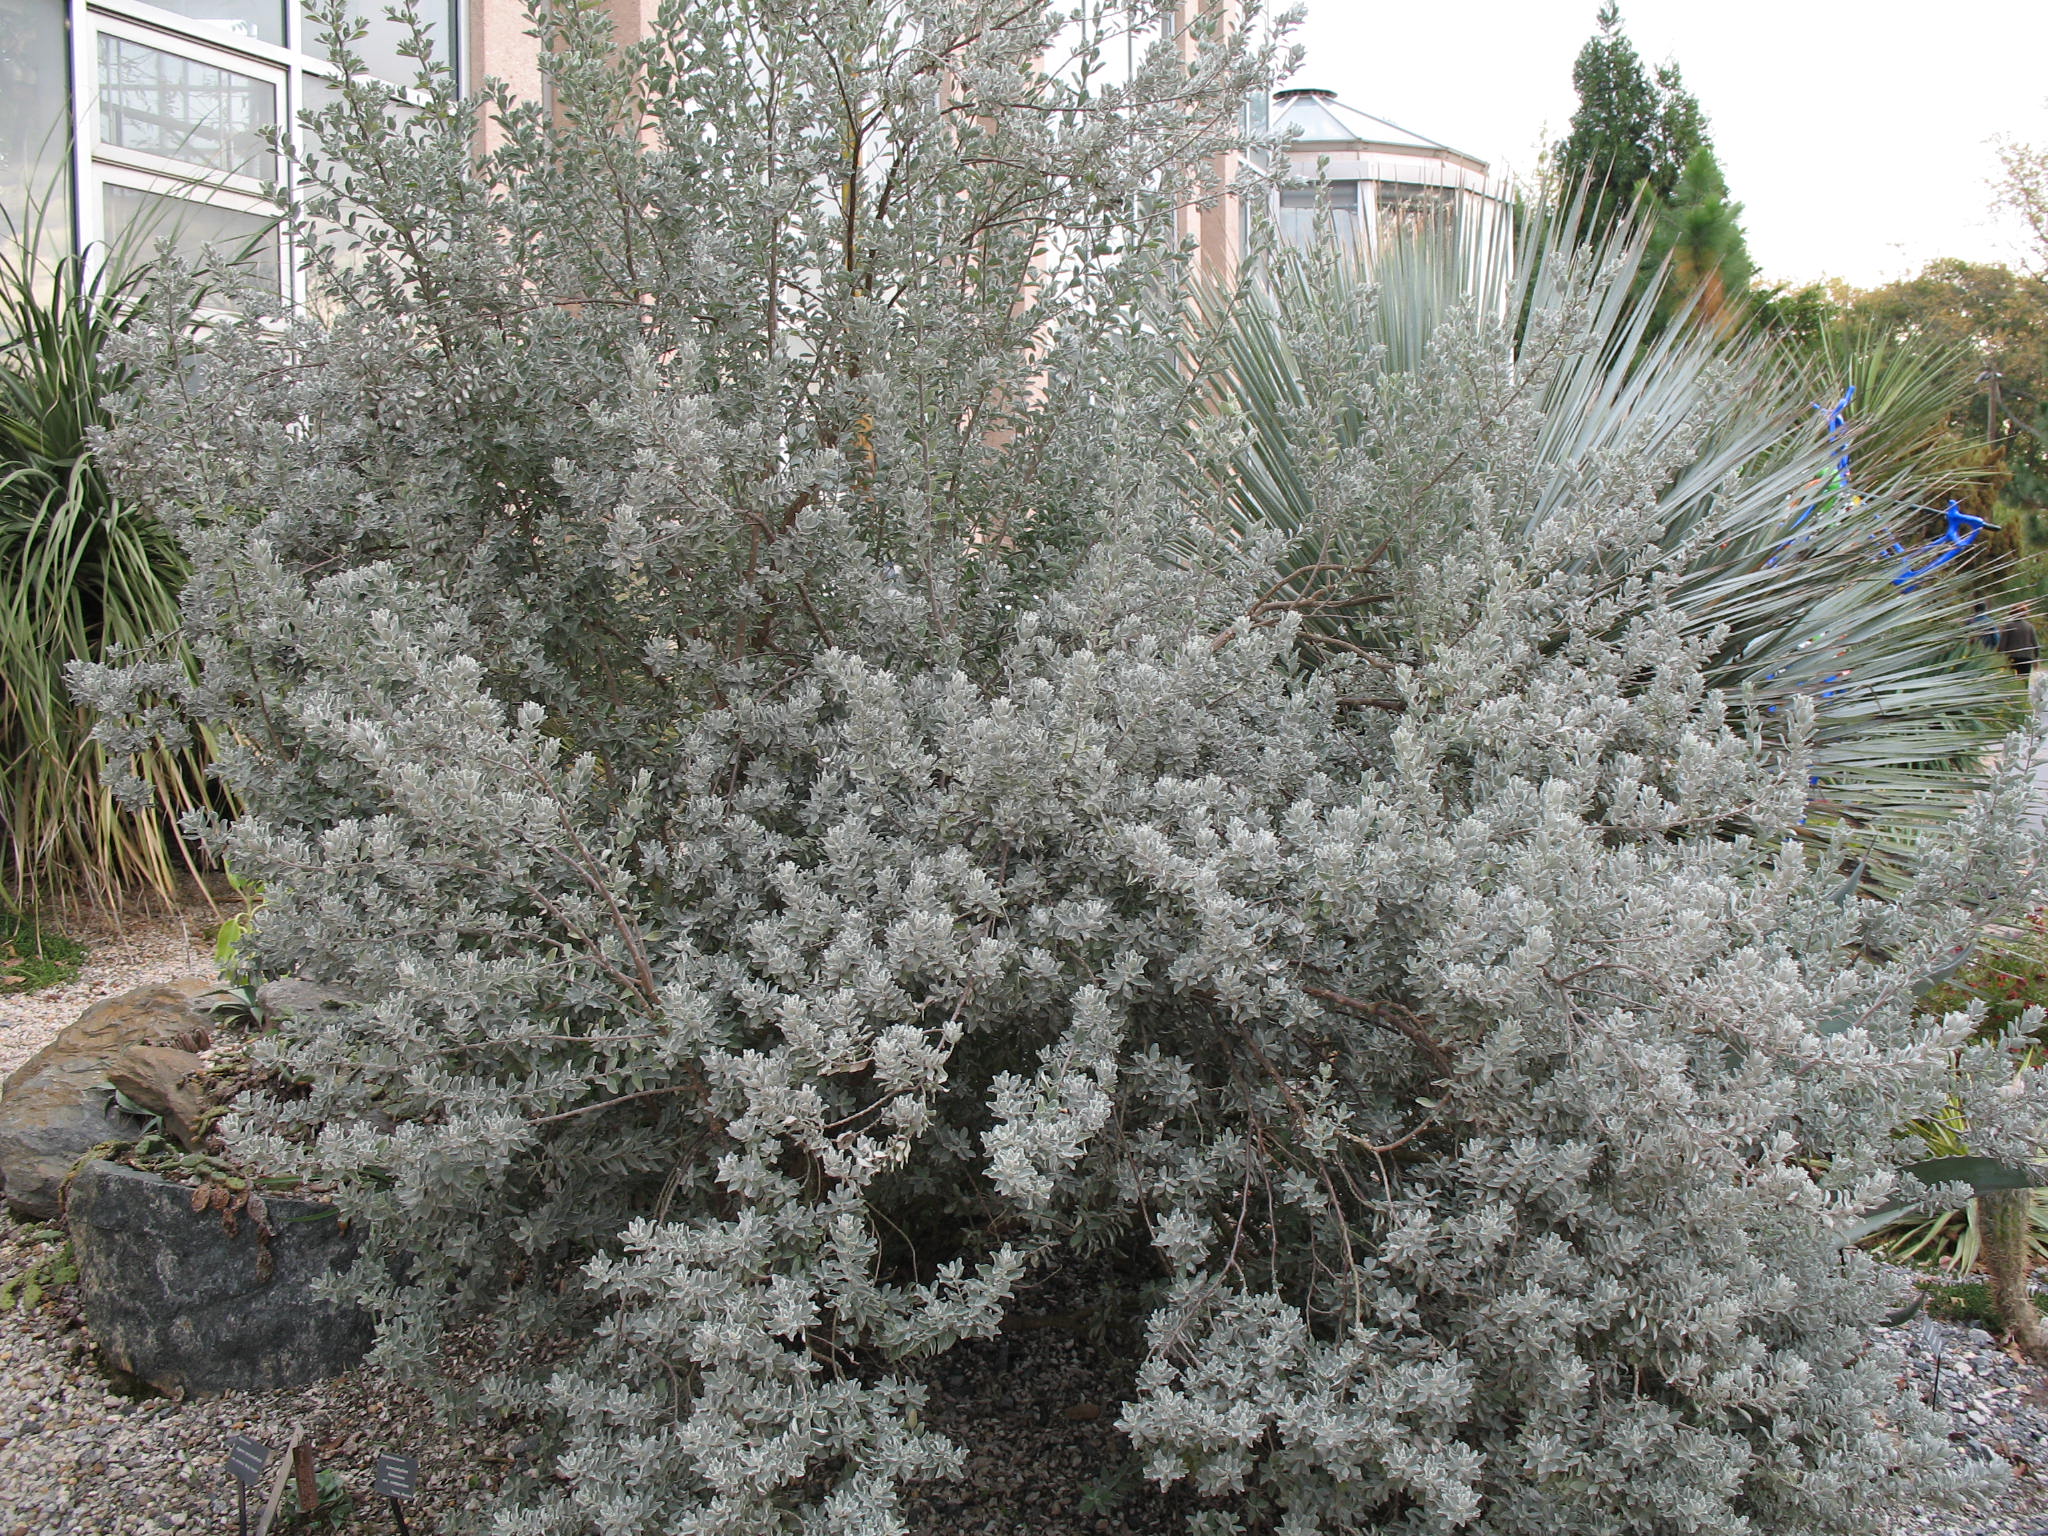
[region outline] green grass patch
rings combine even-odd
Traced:
[[[42,1304],[48,1292],[77,1282],[78,1272],[70,1243],[65,1241],[59,1246],[48,1248],[21,1271],[0,1285],[0,1310],[34,1311]]]
[[[38,923],[30,917],[0,910],[0,994],[36,991],[76,979],[87,950],[54,928]]]

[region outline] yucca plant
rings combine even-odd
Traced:
[[[1520,316],[1511,369],[1542,384],[1543,447],[1512,510],[1532,538],[1557,519],[1573,485],[1560,466],[1647,446],[1673,465],[1651,508],[1664,548],[1680,554],[1674,601],[1708,654],[1712,683],[1783,717],[1801,697],[1816,710],[1818,756],[1808,823],[1815,836],[1852,828],[1869,881],[1890,883],[1923,829],[1958,812],[1984,785],[1985,756],[2026,718],[2025,686],[1969,637],[1972,579],[1959,559],[1909,578],[1943,550],[1927,508],[1974,472],[1947,448],[1942,429],[1966,378],[1946,357],[1887,338],[1831,338],[1827,346],[1795,352],[1767,336],[1732,334],[1689,313],[1655,324],[1660,282],[1641,278],[1647,240],[1626,228],[1594,252],[1561,239],[1569,217],[1527,231],[1516,255],[1501,223],[1472,220],[1459,235],[1391,243],[1370,266],[1329,252],[1274,250],[1235,288],[1199,299],[1186,361],[1197,406],[1186,433],[1190,488],[1219,492],[1228,526],[1203,532],[1276,551],[1267,616],[1300,615],[1304,648],[1384,676],[1436,639],[1428,572],[1488,514],[1465,498],[1464,469],[1502,427],[1480,413],[1438,442],[1413,440],[1403,396],[1423,397],[1458,368],[1487,316]],[[1842,428],[1830,432],[1829,406],[1855,385]],[[1556,323],[1565,308],[1586,315],[1584,330]],[[1364,687],[1359,706],[1393,704]]]
[[[1983,1230],[1979,1200],[1974,1199],[1958,1207],[1931,1212],[1907,1212],[1866,1239],[1867,1247],[1898,1263],[1937,1269],[1962,1278],[1977,1270],[1983,1253]],[[1930,1158],[1963,1159],[1971,1156],[1968,1125],[1959,1108],[1952,1103],[1941,1114],[1913,1122],[1908,1130],[1925,1145]],[[2030,1216],[2027,1246],[2033,1263],[2048,1262],[2048,1189],[2020,1190]]]
[[[1782,346],[1809,386],[1815,411],[1853,387],[1853,455],[1859,479],[1884,481],[1897,477],[1904,487],[1917,489],[1923,503],[1954,495],[1988,478],[1977,438],[1954,429],[1954,413],[1975,389],[1982,362],[1967,346],[1945,344],[1879,324],[1866,317],[1849,317]]]
[[[94,715],[72,699],[65,676],[70,663],[174,652],[186,564],[177,544],[154,519],[111,492],[94,459],[91,439],[124,375],[106,354],[109,340],[130,325],[144,303],[150,265],[128,249],[42,258],[41,212],[31,211],[28,227],[0,231],[0,465],[0,827],[5,837],[5,882],[15,902],[30,906],[78,899],[114,906],[141,893],[167,898],[192,859],[173,818],[209,799],[204,739],[154,742],[127,766],[154,791],[150,809],[135,811],[119,803],[105,781],[103,749],[92,739]]]

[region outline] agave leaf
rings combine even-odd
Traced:
[[[1977,1192],[2000,1189],[2034,1188],[2048,1178],[2048,1170],[2004,1163],[1986,1157],[1966,1155],[1936,1157],[1905,1166],[1901,1171],[1915,1176],[1925,1185],[1961,1183],[1970,1185]],[[1848,1243],[1860,1242],[1895,1223],[1901,1214],[1914,1209],[1914,1201],[1896,1201],[1864,1217],[1843,1239]]]
[[[1918,1178],[1923,1184],[1968,1183],[1976,1190],[2028,1188],[2041,1184],[2048,1171],[2024,1165],[2014,1165],[1971,1154],[1928,1159],[1906,1166],[1901,1170]]]
[[[1528,387],[1541,419],[1541,464],[1526,502],[1491,513],[1508,532],[1534,538],[1568,499],[1587,495],[1587,470],[1623,444],[1660,450],[1674,467],[1654,503],[1688,629],[1709,651],[1711,680],[1770,725],[1807,700],[1816,718],[1809,833],[1840,840],[1870,886],[1901,880],[1923,830],[1956,814],[1988,783],[1985,760],[2029,715],[2024,683],[1969,635],[1969,584],[1959,561],[1902,582],[1912,552],[1928,540],[1925,502],[1971,472],[1940,449],[1939,426],[1968,380],[1951,358],[1898,343],[1836,339],[1837,352],[1795,356],[1766,337],[1732,335],[1686,310],[1660,329],[1654,322],[1660,278],[1642,274],[1644,235],[1624,228],[1593,252],[1568,245],[1569,213],[1524,240],[1512,265],[1504,230],[1469,222],[1456,238],[1390,244],[1373,268],[1332,253],[1273,251],[1236,287],[1197,294],[1185,357],[1198,417],[1186,430],[1186,489],[1215,512],[1209,535],[1280,550],[1272,603],[1301,611],[1304,653],[1363,652],[1403,661],[1429,637],[1398,605],[1426,582],[1431,550],[1475,531],[1441,494],[1421,506],[1370,506],[1349,495],[1345,469],[1413,436],[1400,416],[1405,385],[1443,347],[1489,347]],[[1831,437],[1815,401],[1836,399],[1847,382],[1858,386],[1849,442]],[[1596,344],[1560,351],[1573,312],[1594,316]],[[1463,445],[1449,439],[1433,446],[1442,467],[1423,489],[1455,476]],[[1843,447],[1852,451],[1853,485],[1835,479]]]

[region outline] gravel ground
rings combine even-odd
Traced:
[[[0,1314],[0,1536],[165,1536],[172,1532],[219,1532],[235,1530],[234,1486],[223,1473],[226,1438],[242,1432],[280,1451],[297,1435],[311,1442],[318,1466],[338,1473],[355,1499],[354,1517],[338,1530],[390,1531],[388,1507],[369,1497],[369,1472],[379,1450],[419,1455],[421,1499],[407,1510],[413,1530],[431,1534],[447,1510],[467,1506],[511,1469],[522,1449],[507,1427],[494,1424],[453,1431],[435,1427],[428,1402],[375,1372],[359,1371],[313,1387],[181,1403],[111,1380],[100,1366],[66,1287],[33,1312],[18,1307]],[[58,1251],[56,1233],[17,1226],[0,1233],[0,1274],[11,1277],[37,1258]]]
[[[407,1511],[412,1530],[432,1534],[448,1511],[470,1506],[524,1460],[528,1447],[513,1427],[492,1423],[453,1429],[436,1425],[426,1398],[373,1371],[360,1371],[309,1388],[178,1403],[109,1375],[93,1349],[69,1286],[57,1286],[39,1307],[0,1310],[0,1536],[160,1536],[164,1533],[232,1531],[235,1527],[234,1486],[222,1472],[227,1436],[244,1433],[282,1451],[297,1435],[311,1443],[319,1467],[338,1473],[355,1500],[355,1515],[339,1530],[391,1530],[387,1506],[369,1497],[369,1470],[382,1449],[420,1457],[420,1500]],[[0,996],[0,1074],[12,1070],[94,1003],[147,983],[214,975],[211,910],[201,907],[145,922],[68,929],[89,951],[75,981],[31,994]],[[61,1253],[61,1233],[0,1218],[0,1285]]]
[[[2004,1495],[1988,1506],[1962,1514],[1929,1514],[1905,1521],[1899,1536],[2048,1536],[2048,1373],[2015,1359],[1981,1328],[1923,1318],[1896,1330],[1878,1330],[1903,1349],[1907,1370],[1924,1400],[1936,1402],[1951,1413],[1951,1440],[1973,1457],[2007,1462],[2015,1476]]]
[[[369,1497],[370,1469],[381,1449],[420,1456],[422,1498],[407,1509],[409,1528],[425,1536],[457,1526],[450,1513],[480,1508],[508,1473],[537,1473],[522,1426],[487,1419],[455,1430],[436,1425],[425,1397],[367,1369],[308,1388],[178,1403],[112,1379],[92,1349],[69,1286],[59,1286],[37,1308],[0,1311],[0,1536],[159,1536],[234,1530],[233,1485],[223,1473],[227,1437],[241,1432],[280,1449],[297,1434],[311,1442],[318,1466],[340,1473],[356,1504],[342,1531],[392,1530],[385,1506]],[[916,1536],[1179,1536],[1197,1502],[1180,1492],[1162,1498],[1140,1485],[1130,1449],[1111,1422],[1131,1368],[1070,1326],[1031,1327],[1028,1320],[1010,1344],[962,1345],[928,1372],[928,1420],[966,1448],[968,1476],[958,1484],[922,1484],[906,1490],[905,1514]],[[48,1228],[0,1225],[0,1283],[59,1253],[62,1236]],[[1055,1281],[1032,1305],[1065,1301]]]
[[[508,1475],[538,1475],[522,1426],[487,1420],[466,1426],[437,1425],[424,1397],[369,1369],[305,1389],[177,1403],[111,1377],[98,1362],[68,1286],[55,1286],[40,1306],[0,1310],[0,1536],[149,1536],[234,1530],[235,1506],[223,1465],[227,1436],[242,1432],[280,1449],[300,1435],[354,1497],[353,1516],[339,1526],[280,1523],[276,1530],[390,1531],[387,1506],[369,1496],[369,1470],[382,1449],[419,1456],[421,1498],[407,1509],[410,1529],[427,1536],[468,1523],[449,1516],[480,1507]],[[1091,1327],[1091,1291],[1080,1279],[1054,1276],[1025,1299],[1006,1341],[962,1345],[926,1370],[928,1420],[966,1449],[965,1480],[907,1488],[905,1512],[915,1536],[1163,1536],[1184,1531],[1187,1513],[1203,1506],[1181,1490],[1162,1497],[1140,1481],[1129,1446],[1111,1422],[1130,1380],[1131,1362]],[[1951,1411],[1953,1440],[1968,1454],[2006,1461],[2016,1476],[1997,1502],[1965,1514],[1907,1518],[1896,1536],[2048,1536],[2048,1373],[2016,1361],[1980,1329],[1923,1319],[1887,1333],[1921,1392]],[[28,996],[0,997],[0,1072],[10,1070],[92,1003],[143,983],[211,973],[205,912],[116,933],[84,934],[92,953],[77,982]],[[0,1220],[0,1284],[47,1264],[61,1252],[61,1233]]]
[[[305,1436],[322,1468],[339,1472],[356,1503],[341,1531],[389,1531],[387,1508],[369,1496],[369,1469],[380,1449],[420,1456],[422,1497],[407,1509],[411,1529],[426,1536],[460,1525],[449,1514],[479,1508],[508,1473],[538,1473],[520,1426],[486,1421],[452,1429],[436,1424],[425,1398],[365,1370],[305,1389],[176,1404],[109,1379],[94,1354],[66,1287],[37,1309],[0,1312],[0,1536],[164,1536],[234,1529],[233,1487],[222,1471],[227,1436],[243,1432],[277,1448]],[[1023,1326],[1008,1343],[963,1344],[927,1372],[929,1421],[966,1448],[963,1482],[907,1488],[904,1513],[915,1536],[1176,1536],[1199,1503],[1180,1491],[1162,1497],[1140,1483],[1128,1445],[1111,1423],[1130,1365],[1089,1338],[1084,1321],[1055,1314],[1052,1327]],[[2016,1474],[2004,1497],[1977,1511],[1905,1519],[1897,1536],[2048,1536],[2048,1374],[2015,1361],[1978,1328],[1944,1323],[1917,1323],[1888,1333],[1923,1395],[1935,1395],[1954,1417],[1952,1436],[1965,1453],[2005,1460]],[[0,1281],[58,1251],[59,1236],[45,1228],[0,1228]],[[1054,1282],[1031,1306],[1069,1301]]]
[[[127,924],[124,928],[82,926],[66,930],[88,949],[88,956],[75,981],[32,993],[0,995],[0,1077],[12,1071],[92,1004],[144,984],[216,974],[211,934],[219,920],[202,907],[163,918]]]

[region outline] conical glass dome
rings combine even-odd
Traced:
[[[1332,90],[1310,87],[1281,90],[1275,94],[1270,125],[1276,134],[1292,134],[1285,147],[1293,184],[1280,191],[1276,213],[1281,239],[1298,245],[1325,238],[1370,255],[1390,236],[1434,224],[1453,229],[1501,201],[1484,160],[1342,102]]]

